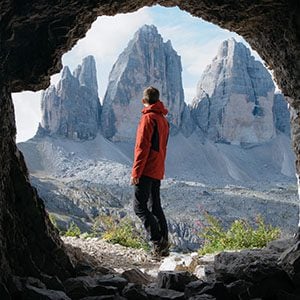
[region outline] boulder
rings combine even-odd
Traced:
[[[45,284],[48,290],[49,289],[54,290],[65,291],[65,289],[60,279],[56,276],[52,276],[46,275],[45,274],[42,276],[42,280]]]
[[[238,280],[231,283],[226,286],[229,293],[237,296],[241,298],[245,297],[246,294],[248,297],[248,289],[253,286],[253,284],[244,280]]]
[[[145,291],[147,295],[148,299],[153,300],[185,300],[184,293],[173,290],[168,289],[154,288],[146,288]]]
[[[25,295],[26,296],[23,295],[22,299],[29,300],[71,300],[64,292],[60,291],[51,290],[39,288],[33,286],[29,286],[26,288]]]
[[[151,277],[140,270],[136,268],[128,270],[127,270],[122,273],[121,276],[125,278],[128,282],[138,284],[145,284],[145,285],[149,284],[152,280],[152,278]]]
[[[81,300],[123,300],[124,298],[119,296],[111,295],[104,295],[100,296],[90,296],[79,299]]]
[[[177,253],[173,252],[170,256],[165,258],[159,268],[159,271],[188,271],[192,273],[195,269],[198,264],[198,255],[196,252],[187,254]]]
[[[89,276],[82,276],[74,278],[67,279],[64,283],[66,290],[67,295],[74,299],[80,299],[85,296],[89,296],[112,295],[116,295],[123,290],[127,283],[127,280],[119,276],[111,275],[104,275],[102,276],[97,276],[93,277]]]
[[[191,282],[197,280],[197,277],[185,271],[166,271],[162,272],[158,273],[157,281],[157,285],[159,288],[163,288],[170,289],[182,292],[184,292],[185,288],[186,285]]]
[[[205,286],[209,285],[209,283],[202,280],[196,280],[198,281],[193,281],[189,283],[185,286],[185,292],[184,290],[185,296],[185,297],[189,299],[191,297],[197,295],[202,291]]]
[[[243,279],[247,281],[258,282],[271,275],[283,272],[277,262],[279,255],[270,251],[266,250],[245,250],[238,252],[223,252],[217,255],[216,254],[214,266],[217,280],[229,283],[235,281],[239,279]]]
[[[125,299],[134,300],[144,300],[148,299],[147,296],[146,292],[143,290],[141,285],[140,284],[130,283],[123,289],[122,295],[127,298]]]
[[[96,284],[95,280],[89,277],[85,276],[86,277],[69,278],[63,283],[67,294],[70,298],[75,299],[80,299],[85,296],[89,295],[89,290],[96,286]]]
[[[280,265],[290,277],[293,281],[297,287],[300,283],[300,241],[298,241],[298,242],[281,254],[280,259]]]
[[[204,294],[200,295],[196,295],[189,298],[187,299],[192,300],[217,300],[214,296],[207,294]]]
[[[225,285],[221,282],[212,282],[214,283],[210,283],[204,286],[198,294],[200,295],[203,294],[207,294],[212,296],[216,298],[216,299],[229,300],[237,300],[236,297],[232,297],[232,295],[230,295]]]
[[[285,238],[274,240],[268,243],[265,249],[268,249],[273,252],[277,252],[277,253],[281,254],[287,250],[288,249],[294,246],[296,242],[294,238],[292,237],[290,238]]]
[[[127,284],[129,282],[124,278],[120,276],[109,274],[107,275],[105,275],[97,277],[96,280],[97,284],[105,286],[111,286],[116,287],[120,293]]]

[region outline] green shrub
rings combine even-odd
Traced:
[[[99,226],[97,221],[95,221],[91,227],[91,231],[89,232],[85,232],[80,235],[81,238],[97,238],[102,236],[101,232],[98,229]]]
[[[50,213],[48,215],[51,222],[54,227],[58,229],[57,222],[57,220],[54,214]]]
[[[207,224],[199,235],[204,239],[204,246],[199,250],[199,254],[201,255],[218,252],[226,250],[235,250],[257,248],[262,248],[269,242],[279,237],[281,233],[279,228],[274,227],[265,224],[263,219],[261,216],[257,217],[256,226],[252,227],[246,220],[235,220],[227,231],[222,228],[219,221],[214,217],[206,213],[205,212],[205,217]]]
[[[117,219],[117,218],[110,216],[100,216],[101,223],[104,228],[104,233],[102,234],[102,238],[107,241],[114,244],[119,244],[127,247],[136,248],[141,248],[147,250],[149,247],[148,243],[144,239],[139,231],[135,227],[132,221],[128,218]]]
[[[50,213],[48,214],[49,216],[49,218],[53,226],[58,230],[59,234],[62,234],[62,229],[58,226],[57,219],[57,218],[54,214]]]
[[[67,230],[64,235],[66,236],[73,237],[79,237],[81,233],[80,228],[72,221],[69,225],[67,229]]]

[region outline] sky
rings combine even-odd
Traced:
[[[220,28],[199,18],[193,17],[188,13],[183,11],[176,7],[170,8],[166,8],[159,6],[145,7],[133,13],[121,14],[112,17],[108,16],[99,17],[92,25],[91,29],[87,32],[86,37],[78,41],[77,43],[70,51],[63,55],[62,60],[63,65],[69,66],[72,72],[86,55],[94,55],[96,62],[99,92],[100,99],[103,99],[107,86],[109,74],[120,53],[125,49],[129,41],[137,30],[145,24],[156,26],[164,41],[171,40],[173,47],[181,57],[181,61],[183,69],[182,75],[185,100],[188,104],[191,102],[196,93],[196,87],[202,73],[207,65],[210,64],[217,52],[218,47],[224,40],[232,37],[250,47],[244,40],[244,39],[235,33]],[[41,103],[41,91],[36,92],[25,92],[12,94],[15,108],[17,131],[17,142],[25,141],[34,136],[41,118],[40,101]],[[60,78],[60,74],[56,74],[51,77],[51,84],[57,84]],[[252,51],[253,55],[258,59],[260,59],[256,52]]]

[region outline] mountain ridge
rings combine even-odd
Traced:
[[[88,56],[83,59],[82,64],[78,66],[72,75],[70,70],[66,65],[63,69],[61,78],[56,87],[52,85],[42,93],[41,110],[42,108],[42,118],[37,134],[42,136],[46,134],[51,135],[63,136],[69,138],[82,140],[95,138],[100,127],[101,106],[98,95],[98,88],[96,74],[96,64],[93,56]]]
[[[259,77],[262,73],[256,70],[253,75],[258,76],[257,85],[253,92],[250,85],[244,86],[235,75],[239,70],[232,72],[223,68],[214,59],[212,66],[227,75],[225,79],[219,76],[220,72],[204,74],[206,80],[200,79],[200,87],[206,81],[213,85],[210,92],[199,100],[203,110],[194,110],[186,105],[181,95],[182,86],[181,75],[181,64],[179,56],[173,51],[179,84],[177,86],[178,98],[169,109],[172,115],[173,131],[169,139],[166,166],[166,179],[162,181],[162,201],[169,220],[169,224],[172,240],[180,249],[195,249],[200,242],[195,232],[194,222],[201,214],[198,209],[199,204],[213,215],[220,218],[227,224],[237,218],[246,218],[260,214],[271,224],[282,227],[286,232],[292,232],[297,223],[297,199],[297,193],[289,187],[295,180],[294,154],[290,146],[288,111],[282,95],[274,97],[274,91],[268,77]],[[31,179],[49,210],[62,215],[61,220],[73,220],[87,229],[93,217],[103,214],[129,215],[134,218],[132,210],[132,189],[129,185],[130,172],[133,156],[135,130],[142,106],[137,95],[129,99],[116,97],[125,83],[116,70],[120,67],[129,77],[136,76],[133,81],[127,81],[126,89],[130,89],[136,80],[143,84],[148,68],[142,69],[140,64],[146,54],[139,54],[137,64],[133,69],[122,57],[129,58],[127,47],[121,55],[121,63],[117,61],[112,71],[116,73],[107,92],[112,99],[106,98],[102,107],[96,106],[97,114],[89,114],[89,120],[94,120],[95,126],[83,127],[83,132],[78,137],[76,126],[70,131],[61,130],[59,116],[67,117],[60,120],[65,124],[69,119],[74,126],[75,115],[83,112],[79,105],[65,113],[70,104],[72,93],[83,90],[94,96],[92,103],[96,103],[96,84],[87,84],[83,83],[95,72],[89,70],[87,61],[85,72],[81,64],[72,74],[68,68],[64,69],[62,79],[57,87],[51,87],[44,92],[44,113],[52,117],[52,123],[44,120],[44,124],[49,124],[50,128],[40,128],[39,133],[33,139],[17,145],[24,155],[31,174]],[[237,133],[224,139],[216,139],[216,134],[226,119],[218,117],[219,108],[231,116],[235,105],[238,109],[240,121],[245,114],[253,120],[260,119],[259,128],[263,128],[265,122],[271,129],[265,138],[257,139],[254,126],[250,127],[250,140],[241,141]],[[160,39],[159,53],[165,55],[163,39],[153,27],[145,26],[135,37]],[[141,50],[148,47],[144,42],[139,43],[133,39],[128,46]],[[219,100],[213,95],[218,93],[223,85],[226,91],[222,96],[224,100],[218,109]],[[256,98],[251,96],[259,87],[259,83],[264,82],[258,104]],[[196,124],[195,118],[207,121],[206,130]],[[151,69],[152,74],[166,74],[160,71],[161,65]],[[233,131],[244,126],[249,132],[249,124],[236,126],[229,123]],[[215,108],[202,106],[208,99]],[[140,85],[133,93],[143,93]],[[148,57],[148,63],[155,57],[152,52]],[[252,91],[247,101],[246,88]],[[224,103],[231,106],[231,111],[224,108]],[[253,109],[259,106],[258,112],[253,115]],[[107,123],[108,132],[103,131]],[[98,111],[102,110],[101,121]],[[248,68],[242,66],[242,73]],[[216,114],[215,118],[210,117],[211,113]],[[242,102],[248,104],[240,107]],[[52,105],[54,114],[50,113]],[[171,43],[167,43],[167,47],[171,47]]]
[[[168,119],[170,123],[172,133],[178,132],[181,125],[182,114],[185,106],[181,75],[182,69],[180,58],[172,46],[170,42],[164,42],[162,36],[158,33],[157,28],[153,25],[144,25],[135,34],[133,38],[125,49],[119,56],[110,73],[108,86],[103,101],[102,128],[104,136],[115,141],[129,140],[133,140],[138,122],[138,117],[143,106],[141,102],[143,90],[148,86],[153,85],[160,90],[161,99],[169,109]]]

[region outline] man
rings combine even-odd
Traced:
[[[144,90],[142,102],[144,106],[141,119],[137,130],[135,150],[132,171],[131,184],[134,185],[135,198],[134,203],[134,210],[136,214],[141,220],[150,236],[153,246],[153,255],[157,257],[169,255],[168,229],[165,216],[161,206],[160,193],[160,181],[164,176],[167,144],[169,133],[169,125],[165,117],[168,111],[159,99],[159,91],[155,88],[151,86]]]

